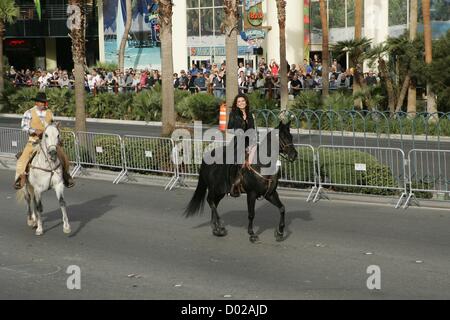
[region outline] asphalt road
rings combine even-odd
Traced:
[[[124,184],[116,185],[106,182],[78,178],[76,188],[65,191],[72,234],[68,236],[63,233],[60,213],[53,191],[44,195],[44,235],[38,238],[26,224],[25,207],[17,204],[11,185],[14,171],[0,170],[0,299],[123,299],[398,299],[450,299],[450,261],[449,257],[450,229],[450,215],[449,211],[411,208],[407,211],[390,209],[392,207],[324,201],[309,205],[302,199],[281,198],[287,209],[287,239],[283,242],[276,242],[272,233],[279,220],[277,210],[265,201],[258,202],[255,225],[262,243],[251,244],[246,233],[247,218],[245,196],[239,199],[225,198],[218,208],[228,230],[228,236],[219,239],[212,235],[209,225],[209,213],[188,220],[181,215],[194,190],[182,189],[166,192],[160,187]],[[81,268],[81,290],[68,290],[66,269],[73,264]],[[372,291],[367,288],[367,268],[372,265],[380,266],[381,273],[381,289]]]

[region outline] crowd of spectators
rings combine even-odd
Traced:
[[[110,92],[114,93],[127,92],[138,92],[144,89],[150,89],[161,82],[160,70],[137,70],[130,68],[122,72],[120,70],[106,71],[100,68],[94,68],[85,74],[85,88],[87,92],[94,94],[101,92]],[[207,93],[212,94],[219,98],[225,98],[226,78],[231,74],[227,69],[226,62],[219,63],[204,63],[199,66],[192,62],[191,68],[173,74],[173,86],[181,90],[188,90],[192,93]],[[280,67],[274,59],[267,64],[264,58],[261,58],[257,67],[253,67],[250,63],[239,63],[238,69],[233,76],[237,79],[239,91],[243,93],[258,92],[267,99],[278,99],[280,94]],[[16,70],[12,66],[7,72],[7,76],[15,86],[35,86],[42,90],[48,87],[73,88],[74,80],[73,73],[59,68],[52,72],[44,70]],[[302,90],[315,89],[319,91],[322,87],[322,63],[316,56],[308,61],[304,59],[303,64],[288,64],[288,86],[289,94],[293,97],[297,96]],[[353,69],[345,69],[334,59],[330,67],[330,71],[328,75],[330,90],[342,88],[351,89],[353,84]],[[371,71],[363,75],[367,85],[377,85],[380,79]]]

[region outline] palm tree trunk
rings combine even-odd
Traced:
[[[363,5],[363,0],[355,0],[354,5],[354,16],[355,22],[354,20],[355,28],[355,34],[354,36],[355,40],[361,39],[362,35],[362,25]]]
[[[121,42],[120,44],[118,57],[119,61],[119,68],[123,73],[124,69],[124,58],[126,45],[128,38],[129,32],[131,28],[132,22],[132,0],[126,0],[126,20],[124,32],[122,36]],[[120,2],[119,5],[121,5]]]
[[[172,26],[173,5],[172,0],[159,0],[159,14],[161,31],[160,29],[162,64],[162,136],[170,136],[175,129],[175,117],[174,98],[173,75]]]
[[[237,0],[224,0],[224,9],[225,13],[224,26],[225,34],[226,56],[226,93],[227,115],[231,110],[234,99],[238,93],[238,88],[237,73],[238,69],[237,58],[238,49],[237,42],[237,31],[239,15],[238,2]]]
[[[287,68],[286,51],[286,0],[277,0],[278,21],[279,27],[280,54],[280,69],[279,73],[280,81],[280,106],[281,110],[287,109],[288,97],[288,82],[287,76],[288,72]]]
[[[391,79],[387,68],[386,62],[383,58],[379,58],[381,59],[378,59],[379,68],[381,75],[383,78],[386,84],[386,88],[388,96],[388,107],[391,114],[392,115],[394,114],[395,110],[395,96],[393,84]]]
[[[4,89],[4,68],[3,49],[3,42],[5,31],[4,24],[1,20],[0,22],[0,97],[2,96]],[[2,105],[0,105],[0,110],[2,109]]]
[[[432,64],[432,32],[431,28],[430,5],[430,0],[422,0],[422,5],[424,25],[424,31],[425,53],[425,60],[426,64]],[[430,84],[427,84],[427,112],[432,114],[437,112],[436,103],[436,99]],[[435,116],[431,117],[430,120],[433,121],[437,120],[436,114]]]
[[[329,94],[329,41],[328,24],[327,19],[326,0],[320,0],[320,12],[322,31],[322,89],[322,97],[324,101]]]
[[[402,107],[407,93],[410,86],[411,76],[410,77],[410,72],[408,69],[408,72],[405,77],[400,93],[395,110],[395,113],[400,112]]]
[[[408,91],[408,95],[407,110],[408,117],[414,118],[416,114],[417,106],[416,100],[417,95],[416,91],[416,87],[413,79],[410,79]],[[415,41],[417,33],[418,15],[418,0],[410,0],[410,41]]]
[[[74,24],[71,31],[72,47],[72,53],[74,64],[75,90],[75,104],[76,108],[75,115],[76,116],[75,127],[75,131],[86,131],[86,122],[85,99],[85,90],[84,86],[85,72],[85,10],[82,0],[70,0],[70,4],[78,7],[80,15],[79,17],[78,24]]]

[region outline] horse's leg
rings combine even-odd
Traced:
[[[253,226],[253,222],[255,215],[255,204],[257,196],[254,192],[249,192],[251,193],[247,193],[248,218],[249,221],[248,226],[248,233],[250,236],[249,240],[253,243],[258,242],[259,240],[259,236],[254,233]]]
[[[278,195],[277,191],[275,191],[270,195],[265,197],[267,200],[278,208],[280,213],[280,219],[278,228],[275,231],[275,237],[277,241],[283,241],[284,239],[285,218],[285,208],[283,204],[281,202]]]
[[[41,193],[34,190],[33,203],[34,207],[34,211],[36,215],[37,219],[37,228],[35,232],[36,235],[41,235],[43,234],[42,215],[43,208],[41,200]]]
[[[220,218],[218,214],[217,207],[221,199],[223,199],[224,195],[216,195],[210,192],[208,192],[207,201],[211,209],[211,226],[213,231],[213,235],[218,236],[225,236],[227,235],[227,231],[225,227],[224,227]]]
[[[24,198],[27,204],[28,213],[27,214],[27,225],[30,227],[34,228],[37,226],[36,221],[36,216],[33,210],[31,202],[32,201],[31,198],[30,192],[28,188],[28,186],[25,186],[22,191],[18,191],[24,193]]]
[[[63,192],[64,190],[64,186],[62,182],[55,186],[55,190],[57,198],[59,202],[62,213],[63,225],[63,232],[67,234],[71,233],[71,228],[69,224],[66,208],[66,203],[64,199],[64,196]]]

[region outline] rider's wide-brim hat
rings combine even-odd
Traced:
[[[39,102],[44,102],[42,103],[48,102],[45,92],[38,92],[35,98],[31,99],[34,101]]]

